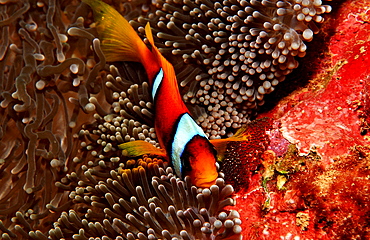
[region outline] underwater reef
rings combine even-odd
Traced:
[[[310,43],[316,46],[323,44],[314,51],[309,51],[289,80],[280,84],[286,89],[267,96],[266,103],[258,116],[262,120],[267,117],[272,121],[265,133],[269,136],[269,144],[261,157],[260,170],[251,173],[247,187],[236,194],[237,205],[231,209],[240,209],[244,239],[368,239],[370,235],[369,217],[370,205],[369,176],[370,172],[368,119],[369,109],[369,87],[370,72],[369,35],[370,29],[368,13],[370,1],[332,1],[333,11],[321,28],[322,33]]]
[[[2,0],[0,7],[0,239],[22,239],[265,239],[370,239],[370,148],[369,144],[370,28],[370,1],[249,0],[211,1],[207,0],[105,1],[116,8],[132,25],[146,42],[143,25],[150,21],[156,44],[163,54],[174,66],[184,100],[198,123],[211,139],[231,137],[241,127],[248,129],[242,141],[230,141],[220,153],[219,174],[215,184],[208,188],[196,188],[187,177],[180,179],[175,173],[170,163],[158,156],[146,155],[136,158],[125,157],[117,145],[136,140],[144,140],[158,147],[154,122],[154,108],[145,71],[139,63],[107,63],[95,28],[91,9],[87,4],[72,0]]]

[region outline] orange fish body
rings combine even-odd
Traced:
[[[151,44],[152,50],[148,48],[128,22],[112,7],[98,0],[82,0],[92,7],[97,24],[96,26],[99,36],[102,41],[102,49],[105,54],[107,61],[133,61],[140,62],[146,70],[151,88],[155,111],[155,126],[157,137],[162,148],[166,150],[167,156],[171,161],[178,176],[183,176],[186,174],[190,175],[193,184],[199,187],[208,187],[214,183],[218,175],[215,163],[216,161],[216,152],[213,146],[208,140],[202,129],[198,126],[191,116],[180,95],[174,69],[172,65],[163,57],[155,45],[149,24],[146,25],[145,30],[146,36]],[[121,144],[120,147],[130,149],[135,142]],[[143,148],[142,142],[139,147]]]

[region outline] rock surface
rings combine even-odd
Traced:
[[[263,167],[251,175],[247,189],[242,189],[237,196],[237,203],[235,207],[241,214],[244,239],[368,239],[370,235],[369,215],[370,211],[370,197],[369,170],[370,162],[368,113],[369,113],[370,57],[370,1],[332,1],[333,12],[322,28],[321,39],[313,42],[309,45],[309,53],[300,66],[284,84],[287,90],[276,93],[269,99],[280,100],[274,105],[258,116],[272,118],[272,130],[267,131],[270,137],[270,144],[262,158]],[[299,85],[292,87],[288,85]]]

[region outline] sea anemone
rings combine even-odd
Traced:
[[[15,232],[24,236],[34,229],[50,229],[49,223],[57,219],[57,215],[49,214],[50,209],[45,206],[54,206],[55,212],[61,211],[69,206],[68,193],[64,189],[56,187],[55,183],[73,170],[93,159],[97,153],[104,152],[105,148],[99,149],[100,143],[98,138],[89,137],[88,130],[95,126],[98,135],[100,119],[109,118],[109,114],[114,114],[113,108],[115,98],[113,82],[109,80],[112,75],[118,76],[114,67],[109,68],[100,49],[100,42],[88,30],[84,29],[84,19],[87,8],[85,4],[50,1],[46,4],[42,1],[36,2],[5,1],[0,5],[2,41],[0,66],[1,70],[0,95],[0,146],[5,151],[0,151],[0,183],[1,187],[0,202],[0,228],[6,238],[20,238]],[[135,107],[125,109],[136,120],[126,117],[130,127],[132,121],[148,121],[135,115]],[[119,92],[126,90],[129,97],[135,95],[130,93],[134,87],[124,78],[125,84]],[[132,138],[140,137],[141,131],[129,128],[132,132]],[[74,28],[75,34],[66,33],[69,28]],[[134,80],[140,81],[136,74]],[[150,134],[154,131],[148,126]]]
[[[111,151],[114,152],[118,150],[117,146],[122,143],[137,140],[145,140],[157,146],[155,130],[153,126],[154,120],[152,106],[152,102],[149,96],[149,88],[148,83],[139,81],[142,77],[138,75],[140,71],[134,72],[133,65],[126,70],[131,70],[131,76],[125,78],[120,74],[118,70],[114,65],[110,65],[110,72],[105,78],[105,84],[107,87],[109,98],[109,102],[111,105],[111,112],[102,115],[98,114],[94,114],[95,121],[91,124],[83,126],[80,135],[84,135],[87,139],[83,144],[88,150],[93,150],[93,155],[102,158]],[[135,83],[126,78],[137,80]],[[97,149],[99,145],[103,151]]]
[[[0,182],[1,188],[0,201],[3,238],[22,238],[11,231],[17,232],[24,236],[36,226],[46,229],[55,216],[50,215],[46,204],[51,203],[56,206],[63,206],[69,197],[62,190],[55,187],[55,182],[59,180],[71,169],[75,167],[72,159],[79,154],[80,139],[76,135],[82,123],[93,121],[92,115],[84,111],[87,94],[80,94],[79,90],[87,86],[80,82],[89,71],[85,60],[71,55],[80,42],[71,40],[66,36],[66,24],[71,24],[61,20],[64,16],[61,10],[65,8],[76,9],[75,5],[60,5],[54,1],[50,1],[47,6],[42,2],[35,3],[26,1],[4,1],[0,7],[1,15],[1,29],[3,36],[1,60],[0,107],[0,127],[1,131],[0,146],[5,151],[0,151]],[[79,48],[80,53],[85,53],[86,58],[94,53],[86,45],[81,44]]]
[[[244,0],[218,1],[213,2],[208,0],[168,0],[156,2],[158,10],[147,18],[142,18],[131,22],[140,32],[144,32],[143,25],[149,20],[156,35],[157,44],[165,56],[175,60],[178,55],[182,60],[174,65],[179,83],[183,90],[183,97],[186,102],[194,105],[198,114],[197,121],[211,138],[218,138],[227,134],[231,134],[230,130],[241,127],[249,118],[255,114],[258,107],[264,104],[264,95],[272,92],[281,81],[298,66],[296,56],[303,57],[307,47],[303,41],[312,41],[314,33],[318,33],[318,28],[315,23],[320,23],[324,20],[321,15],[331,11],[331,7],[327,5],[322,5],[321,0],[286,0],[282,1],[272,0]]]
[[[145,156],[141,159],[128,161],[124,164],[116,161],[105,162],[101,160],[90,166],[82,166],[84,174],[73,173],[67,176],[69,180],[64,184],[76,186],[70,195],[75,207],[67,212],[63,212],[49,233],[53,240],[73,237],[75,239],[87,239],[92,237],[96,239],[172,239],[176,238],[191,239],[220,239],[232,236],[236,240],[241,232],[239,215],[236,211],[226,212],[221,211],[225,206],[232,205],[235,201],[230,197],[234,191],[231,185],[226,185],[222,178],[218,178],[215,185],[205,189],[199,189],[191,185],[190,178],[186,177],[183,181],[175,176],[171,167],[166,167],[167,163],[159,159]]]
[[[148,92],[148,86],[139,65],[129,63],[115,66],[107,64],[94,30],[88,26],[92,21],[87,5],[72,1],[3,1],[0,7],[0,29],[1,33],[0,62],[0,148],[0,206],[0,230],[2,239],[58,239],[60,233],[69,236],[75,229],[75,221],[69,218],[74,211],[81,220],[78,226],[91,217],[79,214],[85,210],[92,213],[100,203],[109,203],[107,198],[91,205],[89,210],[84,200],[88,198],[106,197],[89,191],[95,179],[99,179],[98,185],[107,184],[114,177],[109,174],[116,171],[116,176],[127,176],[137,161],[124,159],[116,146],[123,142],[141,139],[156,144],[156,138],[153,126],[152,105]],[[221,212],[222,207],[233,203],[230,197],[233,188],[224,184],[221,178],[213,188],[200,190],[190,186],[187,177],[183,182],[172,175],[172,170],[159,161],[151,164],[149,170],[144,165],[137,171],[146,173],[150,182],[154,178],[159,183],[157,188],[151,186],[150,191],[162,201],[156,191],[161,191],[163,185],[170,198],[174,198],[173,191],[169,186],[173,182],[183,187],[186,194],[199,198],[199,204],[190,203],[183,208],[184,216],[179,216],[182,228],[178,234],[213,235],[221,237],[240,232],[237,212]],[[137,10],[128,13],[132,17],[148,13],[147,2],[123,4]],[[111,220],[111,216],[95,215],[93,219],[105,223],[104,219]],[[133,179],[124,184],[147,186],[149,182],[145,184]],[[212,204],[200,201],[202,197],[215,200]],[[60,223],[67,219],[74,224],[66,226]],[[131,196],[139,197],[136,192],[130,192]],[[156,224],[163,222],[155,216]],[[169,214],[168,209],[161,209],[165,214]],[[86,187],[86,192],[81,192],[81,187]],[[180,209],[175,205],[176,215]],[[157,169],[155,175],[150,169]],[[193,230],[201,223],[201,228]],[[189,220],[195,217],[195,223]],[[178,204],[175,197],[173,204]],[[55,228],[51,230],[54,222]]]

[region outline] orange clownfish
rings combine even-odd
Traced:
[[[215,183],[218,173],[216,167],[216,151],[201,128],[199,127],[191,116],[180,95],[174,69],[172,65],[164,58],[155,45],[149,23],[145,27],[146,36],[151,46],[151,50],[149,49],[124,17],[119,14],[114,8],[98,0],[82,0],[93,8],[96,26],[102,45],[102,49],[106,57],[107,61],[132,61],[141,63],[144,67],[148,77],[155,110],[155,127],[158,140],[162,149],[165,149],[166,155],[171,161],[175,171],[178,176],[189,175],[193,184],[199,187],[208,187]],[[133,156],[138,156],[142,154],[152,152],[160,152],[149,143],[141,141],[135,141],[122,144],[119,147],[125,151],[126,155]]]

